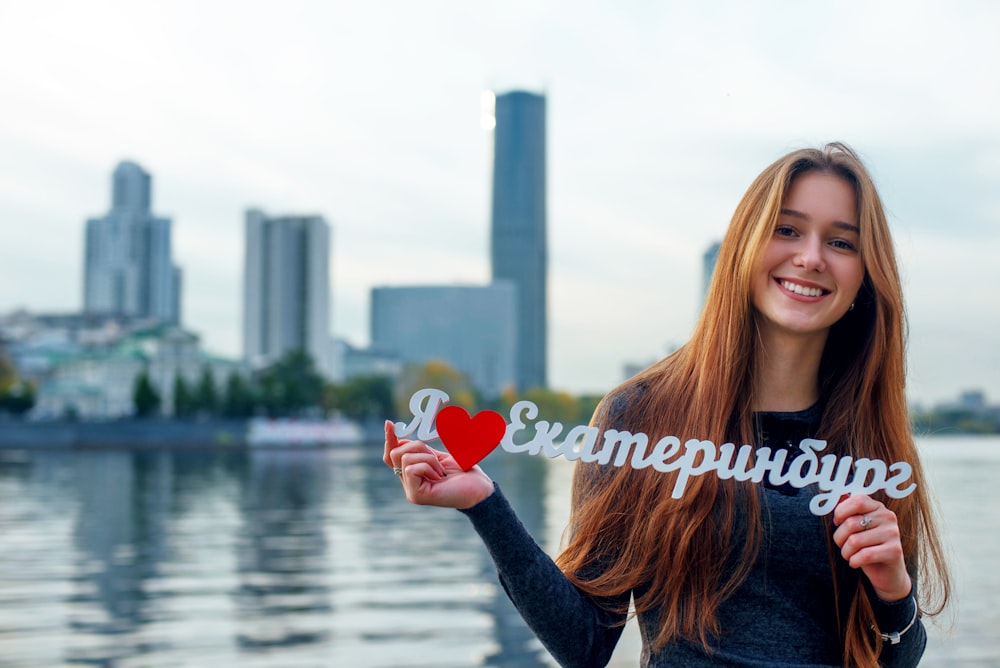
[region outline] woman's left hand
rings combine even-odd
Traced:
[[[912,585],[910,577],[906,569],[900,537],[899,527],[896,515],[883,504],[866,495],[853,495],[838,504],[834,511],[833,521],[837,528],[832,536],[843,557],[852,568],[860,568],[872,585],[879,598],[886,602],[894,602],[902,599],[910,594]]]

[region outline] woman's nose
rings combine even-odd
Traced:
[[[823,255],[823,245],[821,240],[815,237],[810,236],[803,239],[794,259],[795,264],[808,271],[823,271],[825,268],[825,261]]]

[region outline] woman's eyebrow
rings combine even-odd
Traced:
[[[781,208],[780,214],[789,216],[804,220],[809,220],[810,218],[807,214],[793,209],[785,208]],[[850,231],[860,235],[860,228],[856,225],[842,221],[834,221],[833,226]]]
[[[845,222],[841,221],[834,221],[833,224],[835,227],[847,230],[856,234],[860,235],[860,230],[859,226]]]
[[[807,220],[810,218],[804,213],[793,209],[783,208],[780,211],[781,214],[790,216],[805,220]]]

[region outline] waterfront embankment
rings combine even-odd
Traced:
[[[340,419],[321,421],[286,419],[226,419],[216,418],[185,420],[164,418],[160,419],[131,419],[107,421],[38,421],[0,420],[0,449],[38,448],[43,449],[128,447],[145,448],[218,448],[254,446],[262,447],[295,445],[304,446],[319,446],[344,443],[347,435],[351,442],[381,442],[383,438],[382,420],[374,419],[358,423]]]
[[[36,422],[18,421],[0,422],[0,448],[89,448],[112,447],[220,447],[245,446],[248,424],[244,419],[225,420],[221,419],[182,421],[183,420],[121,420],[101,422],[67,421]]]

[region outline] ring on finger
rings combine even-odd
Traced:
[[[402,477],[403,473],[403,468],[401,467],[393,467],[393,473],[397,476]]]
[[[872,520],[870,516],[864,515],[859,523],[863,530],[868,530],[872,524]]]

